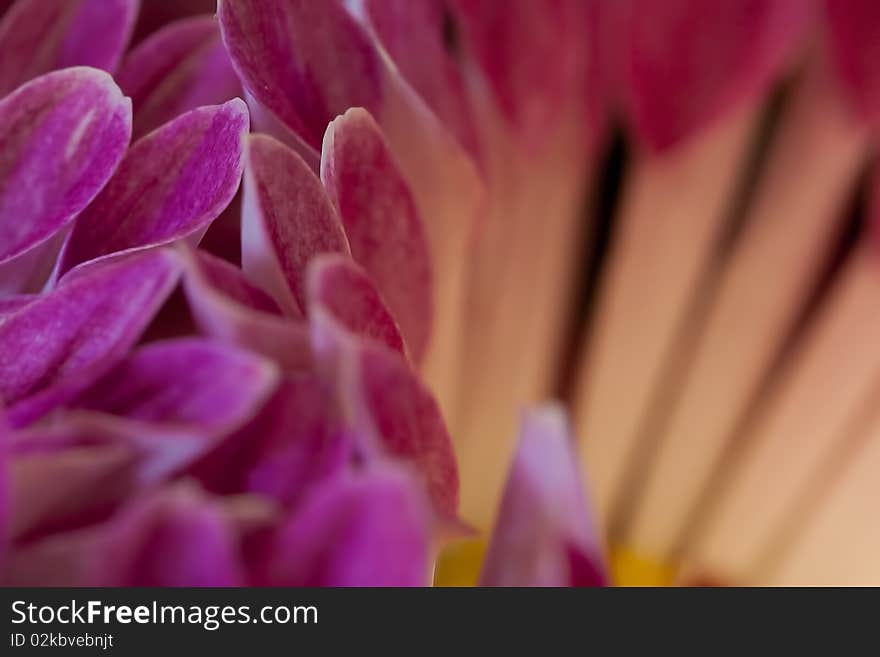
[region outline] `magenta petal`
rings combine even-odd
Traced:
[[[303,322],[281,317],[277,304],[261,290],[250,284],[238,268],[204,252],[183,248],[182,252],[184,263],[184,289],[192,315],[198,327],[204,334],[243,346],[272,359],[286,371],[298,371],[310,367],[312,360],[308,328]]]
[[[400,325],[414,361],[419,363],[427,348],[431,332],[433,305],[433,291],[431,257],[424,226],[409,187],[388,149],[379,127],[368,113],[361,109],[351,109],[331,123],[326,133],[322,155],[321,176],[330,196],[338,208],[351,248],[352,255],[368,272]]]
[[[234,66],[247,89],[258,102],[315,149],[319,149],[326,124],[335,116],[354,106],[362,106],[374,112],[381,101],[386,69],[372,41],[337,0],[219,0],[218,8],[221,31]]]
[[[427,584],[428,522],[429,514],[418,486],[404,473],[385,468],[343,475],[320,484],[279,530],[263,556],[260,584],[278,586],[423,586]]]
[[[880,77],[877,73],[877,63],[880,59],[880,4],[872,0],[825,0],[827,21],[829,29],[831,50],[839,76],[860,117],[876,126],[880,124]]]
[[[309,303],[310,308],[321,307],[332,315],[353,333],[375,340],[404,355],[407,351],[397,323],[368,275],[347,256],[335,254],[325,254],[315,258],[309,266],[307,276]]]
[[[457,45],[444,43],[449,17],[446,10],[446,0],[367,0],[365,6],[370,24],[402,74],[446,126],[472,155],[479,159],[479,150],[474,121],[465,92],[464,81],[456,60],[460,55],[455,49]]]
[[[586,503],[567,420],[562,409],[553,406],[524,413],[518,446],[505,489],[498,517],[479,582],[485,586],[551,586],[600,585],[605,583],[604,568],[598,541]]]
[[[149,37],[128,54],[116,77],[122,90],[133,99],[134,111],[134,137],[139,137],[183,113],[201,106],[218,104],[242,95],[241,86],[225,51],[216,22],[213,17],[205,15],[183,20],[170,24]]]
[[[617,47],[614,76],[619,78],[630,117],[641,138],[656,151],[668,149],[721,116],[760,94],[780,75],[793,46],[812,11],[811,3],[800,0],[728,0],[717,2],[698,0],[634,0],[608,5],[616,31],[607,41]]]
[[[242,224],[242,262],[244,271],[251,279],[273,295],[287,313],[293,316],[302,316],[305,306],[305,268],[312,257],[320,253],[332,252],[349,253],[349,246],[339,217],[317,177],[294,151],[275,139],[264,135],[247,136],[245,149],[247,162],[245,173]]]
[[[348,333],[320,307],[310,315],[315,349],[328,378],[335,384],[340,406],[349,426],[367,441],[368,449],[375,449],[412,464],[424,479],[429,496],[441,519],[454,520],[458,509],[458,472],[451,441],[439,408],[432,394],[419,380],[403,356],[378,343],[361,339]]]
[[[6,405],[12,426],[23,425],[76,396],[115,365],[138,339],[176,285],[180,268],[171,254],[163,251],[150,251],[119,261],[95,266],[5,318],[0,324],[0,401]]]
[[[77,401],[78,406],[143,422],[154,422],[223,433],[235,430],[253,417],[277,385],[279,374],[274,364],[240,348],[204,339],[186,338],[150,344],[136,351],[105,376]]]
[[[4,53],[0,61],[0,96],[7,94],[14,88],[35,77],[53,70],[77,66],[89,66],[113,72],[128,43],[139,6],[139,0],[18,0],[0,22],[0,52]]]
[[[146,0],[141,8],[135,28],[134,43],[138,43],[143,39],[168,24],[182,19],[200,14],[212,14],[216,11],[217,0]]]
[[[122,509],[104,530],[101,537],[95,544],[89,560],[93,564],[88,577],[89,584],[100,586],[238,586],[244,584],[240,561],[238,533],[234,522],[220,503],[191,486],[183,484],[134,501],[128,508]]]
[[[248,113],[243,101],[236,99],[222,105],[197,108],[168,123],[136,142],[130,149],[113,177],[102,192],[78,219],[62,253],[59,273],[63,273],[78,263],[123,250],[149,247],[191,237],[199,240],[210,224],[230,202],[238,189],[242,168],[241,138],[248,128]]]
[[[0,293],[13,292],[23,286],[39,267],[42,247],[49,249],[51,240],[93,199],[107,182],[122,158],[128,145],[131,129],[131,105],[108,74],[96,69],[73,68],[39,77],[0,100],[0,141],[3,151],[0,170]]]

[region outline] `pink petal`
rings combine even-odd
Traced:
[[[146,345],[128,357],[97,383],[77,401],[76,405],[142,422],[154,422],[220,433],[234,431],[252,418],[271,395],[278,383],[279,374],[274,364],[240,348],[204,339],[187,338]]]
[[[880,78],[877,74],[877,63],[880,59],[880,4],[872,0],[825,0],[827,22],[829,30],[831,51],[838,74],[859,116],[875,125],[880,124]]]
[[[231,201],[239,185],[242,167],[241,138],[248,128],[248,117],[245,104],[237,98],[222,105],[194,109],[134,143],[106,188],[78,219],[63,251],[59,272],[63,273],[78,263],[123,250],[145,248],[186,238],[200,239],[206,229]]]
[[[4,53],[0,61],[0,97],[30,79],[51,71],[76,66],[89,66],[113,72],[128,43],[139,6],[139,0],[69,0],[57,1],[35,0],[18,0],[0,21],[0,52]]]
[[[132,98],[134,107],[134,136],[140,137],[185,112],[201,106],[218,104],[242,95],[241,86],[225,51],[216,22],[212,16],[204,15],[178,21],[163,28],[145,40],[128,54],[117,76],[120,87]]]
[[[374,112],[381,101],[386,70],[372,41],[337,0],[219,0],[218,13],[223,37],[234,66],[248,91],[269,111],[315,149],[319,149],[324,131],[329,120],[353,106],[362,106]]]
[[[242,262],[244,271],[251,279],[273,295],[287,313],[293,316],[301,316],[305,308],[305,268],[311,258],[320,253],[333,252],[349,253],[349,246],[338,215],[317,178],[301,158],[285,145],[266,135],[250,135],[245,142],[247,164],[245,172],[242,223]]]
[[[397,323],[367,274],[348,257],[336,254],[324,254],[316,257],[309,266],[307,274],[307,285],[310,308],[320,307],[333,316],[351,332],[377,341],[405,356],[407,351]]]
[[[479,160],[479,149],[472,112],[466,96],[463,76],[459,68],[460,44],[451,40],[457,38],[449,33],[452,25],[446,6],[446,0],[366,0],[366,12],[371,26],[403,75],[450,131],[475,158]]]
[[[147,0],[142,7],[135,28],[134,43],[138,43],[147,36],[153,33],[165,25],[184,18],[201,14],[213,14],[217,6],[217,0],[158,0]]]
[[[89,204],[107,182],[125,153],[131,133],[131,105],[107,73],[88,68],[73,68],[39,77],[0,100],[0,143],[4,149],[0,165],[0,293],[14,292],[26,285],[39,269],[45,251],[57,250],[52,240]]]
[[[532,140],[538,140],[553,129],[567,98],[573,93],[580,94],[585,82],[586,66],[589,62],[591,39],[588,11],[594,0],[452,0],[453,14],[459,22],[464,48],[476,58],[502,112],[514,126]]]
[[[587,508],[567,420],[561,408],[552,406],[524,413],[518,447],[503,496],[498,517],[480,578],[481,586],[548,586],[603,585],[605,581],[602,557],[590,514]]]
[[[262,556],[262,568],[258,580],[262,585],[283,586],[423,586],[427,584],[428,512],[418,487],[403,473],[387,469],[340,475],[316,487],[303,504],[283,525]]]
[[[243,346],[272,359],[286,371],[299,371],[311,366],[312,360],[308,329],[304,323],[280,317],[280,311],[276,303],[261,290],[250,283],[238,268],[204,252],[182,249],[184,264],[184,290],[194,319],[201,333]]]
[[[7,405],[9,420],[13,426],[21,426],[39,417],[55,406],[71,399],[112,368],[138,339],[176,285],[180,268],[168,252],[150,251],[119,261],[93,267],[5,318],[0,325],[0,401]]]
[[[180,485],[134,502],[130,507],[121,510],[104,530],[89,556],[91,565],[87,577],[88,584],[95,586],[240,586],[244,583],[240,560],[237,529],[222,505],[191,486]]]
[[[622,87],[626,109],[640,137],[656,152],[668,149],[723,115],[759,96],[779,77],[811,11],[810,3],[799,0],[725,0],[708,3],[703,0],[632,0],[609,6],[616,31],[607,39],[617,47],[614,73]]]
[[[331,123],[326,133],[322,155],[321,176],[330,196],[338,208],[351,246],[352,255],[368,272],[400,325],[414,361],[420,362],[427,348],[431,333],[433,306],[433,290],[431,257],[423,223],[408,185],[389,151],[378,125],[368,113],[361,109],[351,109]]]
[[[453,520],[458,512],[458,473],[452,445],[436,400],[420,381],[402,356],[375,342],[364,340],[350,334],[319,307],[310,316],[314,346],[325,375],[335,386],[341,410],[351,429],[357,432],[366,440],[368,449],[383,452],[413,465],[424,479],[428,494],[441,520]]]

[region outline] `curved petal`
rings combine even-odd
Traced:
[[[295,513],[279,529],[263,555],[258,582],[263,585],[284,586],[425,586],[428,569],[428,510],[417,485],[403,473],[384,468],[339,476],[316,487]]]
[[[320,253],[332,252],[349,253],[349,245],[337,213],[317,177],[294,151],[275,139],[264,135],[250,135],[245,140],[246,165],[244,184],[242,224],[242,266],[247,275],[264,289],[272,294],[286,312],[293,316],[301,316],[305,308],[305,268],[312,257]]]
[[[451,441],[439,408],[433,396],[419,380],[403,357],[380,344],[351,335],[321,308],[316,308],[310,317],[315,352],[329,384],[334,386],[341,412],[349,427],[363,439],[367,451],[375,450],[411,464],[424,479],[428,494],[441,520],[454,520],[457,514],[458,502],[458,473]]]
[[[73,398],[112,368],[138,339],[175,287],[180,271],[176,260],[167,252],[158,249],[93,267],[10,315],[0,325],[0,399],[7,406],[10,423],[19,427],[41,416],[55,406]]]
[[[509,475],[495,528],[485,560],[479,583],[484,586],[600,586],[606,582],[602,557],[590,514],[587,508],[567,420],[561,408],[551,406],[524,413],[518,447]]]
[[[39,77],[0,100],[0,141],[3,151],[0,170],[0,293],[14,292],[25,286],[40,267],[43,251],[55,245],[51,242],[95,197],[108,181],[125,153],[131,133],[131,105],[108,74],[91,68],[72,68]]]
[[[18,0],[3,17],[0,27],[0,52],[4,53],[0,61],[0,97],[30,79],[50,71],[76,66],[89,66],[113,72],[129,41],[139,6],[139,0],[66,0],[62,1]]]
[[[124,250],[150,247],[186,238],[200,239],[206,229],[231,201],[239,185],[242,168],[242,137],[248,128],[248,113],[243,101],[236,99],[221,105],[195,109],[168,123],[136,142],[128,152],[112,179],[91,205],[80,215],[62,252],[59,274],[79,263]]]
[[[431,256],[422,220],[409,187],[387,147],[379,127],[364,109],[351,109],[329,125],[324,140],[320,175],[328,193],[338,208],[354,259],[366,269],[399,323],[414,362],[420,362],[428,346],[433,316],[433,289]]]
[[[334,254],[319,255],[310,263],[307,273],[309,308],[320,307],[332,315],[353,333],[380,342],[389,348],[406,356],[407,351],[397,323],[367,274],[348,257]]]
[[[185,112],[201,106],[218,104],[242,95],[241,86],[225,51],[216,22],[211,15],[202,15],[169,24],[146,39],[127,55],[116,78],[123,91],[132,98],[134,109],[134,137],[138,138]]]
[[[860,117],[876,126],[880,124],[880,78],[877,74],[877,62],[880,57],[880,4],[867,0],[825,0],[827,23],[829,30],[831,51],[838,74]]]

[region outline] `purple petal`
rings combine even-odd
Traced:
[[[250,135],[245,142],[247,164],[245,172],[242,223],[242,262],[244,271],[251,279],[273,295],[287,313],[293,316],[302,316],[305,306],[305,269],[310,259],[319,253],[334,252],[349,253],[349,246],[338,215],[318,179],[301,158],[285,145],[266,135]]]
[[[14,292],[24,286],[39,268],[45,250],[52,250],[53,240],[105,185],[122,158],[128,145],[131,128],[131,105],[107,73],[90,68],[73,68],[41,76],[0,100],[0,142],[3,150],[0,171],[0,293]]]
[[[240,560],[238,532],[222,505],[191,486],[181,485],[136,501],[117,515],[105,530],[100,540],[94,545],[90,560],[93,565],[88,576],[89,585],[98,586],[241,586],[244,582]]]
[[[524,414],[518,447],[503,496],[498,517],[480,578],[481,586],[563,586],[604,584],[603,563],[598,542],[586,504],[567,420],[562,409],[551,406]]]
[[[146,0],[141,8],[135,28],[134,43],[138,43],[147,36],[158,30],[167,24],[192,16],[200,14],[214,14],[217,4],[217,0],[175,0],[171,1],[163,0],[158,1],[152,0]]]
[[[281,527],[263,555],[260,584],[276,586],[423,586],[427,584],[428,521],[429,515],[418,486],[402,473],[387,469],[338,476],[316,487],[295,514]]]
[[[7,317],[0,325],[0,401],[6,405],[12,426],[22,426],[77,395],[112,368],[138,339],[176,285],[180,271],[176,260],[165,251],[150,251],[119,261],[93,267]]]
[[[335,116],[354,106],[360,106],[375,112],[381,100],[387,70],[371,40],[337,0],[219,0],[218,9],[221,31],[234,66],[247,89],[259,103],[315,149],[319,149],[326,124]]]
[[[199,240],[210,224],[231,201],[239,185],[242,167],[241,138],[248,128],[248,115],[244,102],[237,99],[221,105],[195,109],[156,130],[134,144],[103,191],[78,219],[62,253],[60,274],[81,262],[123,250],[149,247],[191,237]]]
[[[880,78],[877,74],[877,63],[880,59],[880,4],[872,0],[825,0],[827,21],[829,30],[831,51],[838,74],[844,84],[845,90],[861,118],[876,125],[880,122]]]
[[[0,61],[0,97],[25,82],[50,71],[76,66],[89,66],[113,72],[128,43],[139,5],[139,0],[69,0],[57,1],[35,0],[18,0],[0,21],[0,52],[4,53]]]
[[[77,401],[78,406],[138,421],[161,423],[221,433],[233,431],[251,419],[270,396],[278,382],[279,374],[274,364],[240,348],[204,339],[188,338],[150,344],[136,351],[105,376]]]
[[[361,339],[348,333],[322,309],[316,308],[310,317],[315,349],[326,376],[335,385],[340,407],[349,426],[366,440],[368,449],[376,449],[413,465],[424,479],[428,494],[441,520],[452,520],[457,516],[458,500],[458,473],[451,441],[437,403],[430,391],[422,384],[403,357],[378,343]]]
[[[348,257],[336,254],[325,254],[315,258],[308,267],[307,283],[310,308],[319,307],[333,316],[351,332],[377,341],[405,356],[407,351],[397,323],[368,275]]]
[[[668,149],[722,116],[763,93],[783,71],[787,58],[811,11],[810,4],[799,0],[730,0],[708,3],[701,0],[635,0],[609,5],[615,32],[608,40],[616,46],[614,75],[619,78],[628,112],[640,137],[657,152]]]
[[[242,95],[241,86],[228,58],[214,17],[205,15],[183,20],[170,24],[149,37],[128,54],[116,77],[120,86],[132,99],[134,107],[134,137],[140,137],[185,112],[201,106],[218,104]]]
[[[443,41],[451,37],[446,32],[449,27],[446,0],[366,0],[366,12],[370,23],[387,51],[405,78],[422,97],[438,117],[472,155],[479,160],[479,149],[473,117],[466,97],[463,77],[459,68],[457,44]]]
[[[420,362],[427,348],[431,332],[433,305],[433,292],[431,256],[422,220],[409,187],[388,149],[379,127],[368,113],[361,109],[351,109],[330,124],[325,137],[322,156],[321,176],[328,193],[338,207],[353,256],[368,272],[400,325],[414,362]]]

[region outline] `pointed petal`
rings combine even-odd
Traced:
[[[351,109],[331,123],[325,136],[322,155],[321,176],[329,194],[338,208],[355,260],[367,270],[400,325],[414,361],[420,362],[430,339],[433,308],[433,292],[431,256],[422,220],[409,187],[387,147],[379,127],[368,113],[361,109]]]
[[[139,0],[65,0],[61,2],[47,2],[43,0],[18,0],[0,21],[0,52],[4,53],[0,61],[0,96],[5,95],[24,82],[50,71],[76,66],[89,66],[113,72],[128,43],[139,6]]]
[[[562,408],[550,406],[524,413],[517,452],[514,459],[480,580],[482,586],[551,586],[600,585],[605,583],[605,578],[596,576],[604,572],[602,557],[585,499],[566,417]]]
[[[708,3],[698,0],[636,0],[609,6],[614,33],[608,42],[616,45],[613,74],[621,84],[625,107],[640,137],[655,151],[667,150],[721,116],[759,96],[780,76],[811,12],[811,4],[795,0],[757,0]]]
[[[131,133],[131,105],[107,73],[88,68],[72,68],[37,78],[0,100],[0,143],[4,149],[0,168],[0,293],[14,292],[23,287],[39,268],[42,253],[40,247],[50,247],[51,238],[59,234],[92,200],[108,181],[125,153]]]
[[[60,274],[82,262],[123,250],[144,248],[187,238],[200,239],[206,229],[231,201],[238,187],[242,169],[241,138],[248,128],[248,114],[243,102],[237,99],[221,105],[195,109],[165,125],[135,143],[104,190],[78,219],[62,253]]]
[[[860,117],[876,126],[880,124],[880,78],[877,74],[877,62],[880,57],[880,4],[869,0],[825,0],[827,21],[830,37],[831,52],[840,78]]]
[[[204,339],[186,338],[149,344],[136,351],[94,385],[76,402],[78,406],[143,422],[153,422],[222,433],[234,431],[252,418],[273,392],[278,382],[279,374],[274,364],[240,348]]]
[[[317,178],[300,157],[285,145],[266,135],[250,135],[245,142],[247,165],[245,170],[242,224],[242,262],[245,273],[264,289],[272,294],[286,312],[293,316],[301,316],[305,307],[305,269],[310,259],[319,253],[336,252],[349,254],[349,246],[338,215]]]
[[[136,501],[117,515],[106,528],[91,552],[88,582],[94,586],[240,586],[244,583],[236,528],[221,504],[193,487],[182,484]]]
[[[219,30],[213,16],[204,15],[178,21],[163,28],[145,40],[127,55],[116,78],[123,91],[132,98],[134,109],[134,137],[138,138],[185,112],[201,106],[218,104],[242,95],[241,86],[233,69],[221,40]]]
[[[417,485],[403,473],[388,468],[336,477],[315,488],[302,505],[282,526],[265,553],[260,583],[278,586],[426,586],[428,539],[428,511]]]
[[[372,41],[337,0],[318,2],[310,0],[219,0],[218,9],[221,31],[234,66],[248,91],[268,110],[315,149],[319,149],[326,124],[333,117],[353,106],[362,106],[373,112],[381,101],[386,69]]]
[[[333,316],[352,333],[375,340],[405,356],[407,351],[397,323],[366,272],[359,267],[347,256],[332,254],[319,255],[310,263],[307,274],[309,308],[320,307]]]
[[[311,366],[312,360],[308,329],[304,322],[281,318],[277,303],[249,282],[238,268],[204,252],[181,248],[184,264],[184,289],[192,315],[199,329],[206,335],[246,347],[272,359],[285,371],[299,371]]]
[[[175,287],[180,268],[168,252],[150,251],[116,262],[95,266],[10,315],[0,325],[0,399],[6,405],[12,426],[22,426],[80,393],[117,363],[137,340]]]
[[[368,450],[376,450],[411,464],[424,479],[428,494],[441,519],[451,520],[456,517],[458,505],[458,475],[452,444],[439,408],[433,396],[419,380],[403,357],[380,344],[362,339],[350,334],[319,307],[310,317],[314,347],[324,373],[335,387],[341,411],[352,430],[363,436]]]

